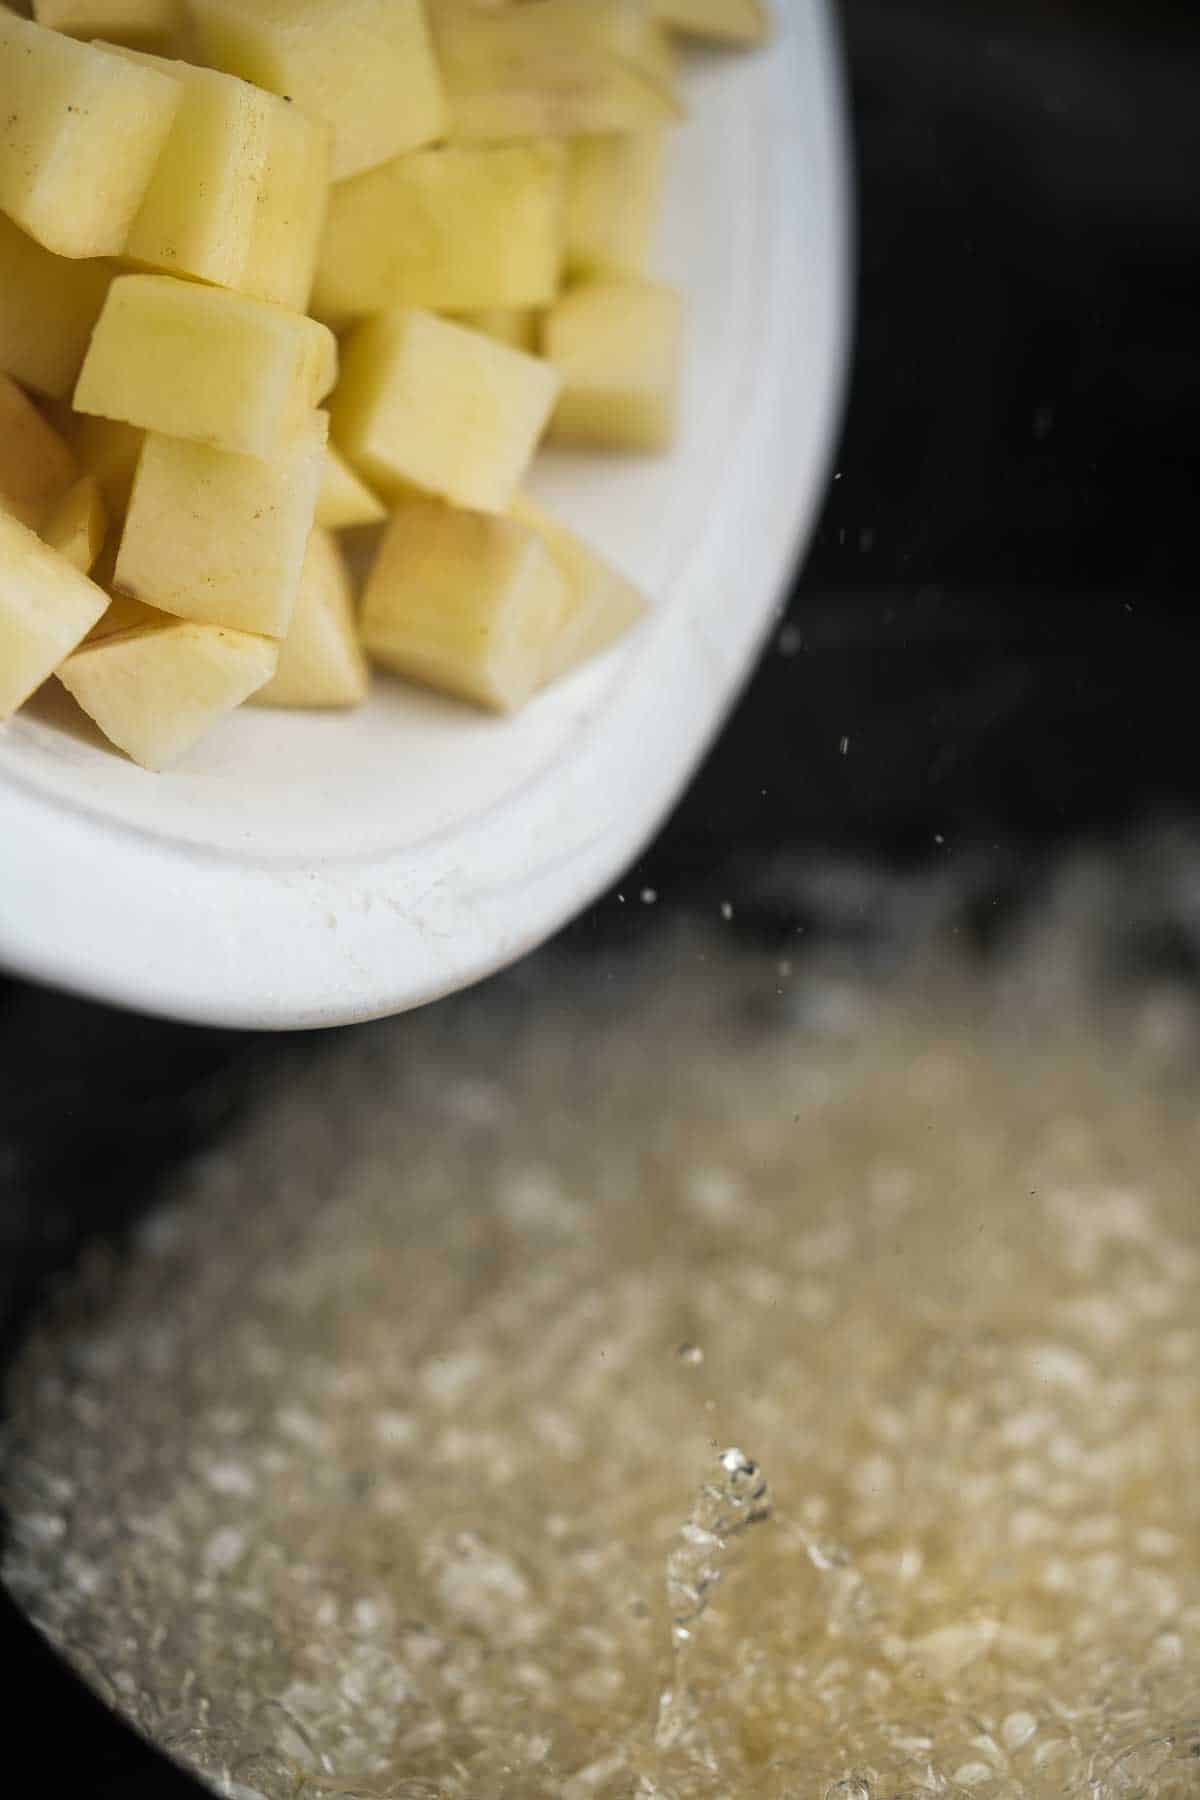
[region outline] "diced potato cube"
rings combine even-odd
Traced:
[[[333,179],[341,180],[445,135],[445,99],[421,0],[192,0],[192,11],[204,59],[271,92],[288,97],[303,110],[333,128]]]
[[[356,706],[365,699],[368,686],[368,665],[358,640],[352,585],[346,562],[334,537],[319,527],[311,532],[291,624],[281,645],[276,675],[254,695],[254,703],[283,707],[330,708]]]
[[[0,720],[6,719],[34,693],[92,628],[106,607],[108,596],[19,520],[0,509]]]
[[[452,312],[448,315],[467,328],[494,338],[500,342],[533,355],[538,353],[540,345],[540,312],[535,309],[515,309],[490,307]]]
[[[766,0],[653,0],[654,15],[663,24],[683,33],[730,43],[757,44],[765,41],[770,32],[770,15]]]
[[[34,0],[34,15],[42,25],[78,38],[102,40],[149,50],[171,46],[179,39],[185,28],[185,0]]]
[[[671,444],[675,418],[681,330],[681,303],[675,289],[651,283],[591,283],[569,293],[547,314],[544,330],[544,352],[563,377],[563,391],[551,426],[555,441],[618,449],[662,450]]]
[[[336,380],[337,344],[329,329],[299,314],[241,295],[159,275],[125,275],[113,281],[82,369],[73,401],[76,409],[234,452],[269,458],[296,436]]]
[[[328,444],[316,510],[316,526],[332,531],[380,523],[386,516],[386,507],[358,476],[333,445]]]
[[[53,253],[76,258],[107,256],[121,251],[182,98],[179,85],[155,70],[135,66],[119,55],[81,43],[0,9],[0,208]]]
[[[107,517],[98,486],[92,476],[82,476],[67,492],[52,510],[42,529],[43,540],[85,575],[92,570],[104,545],[107,528]]]
[[[566,248],[567,273],[574,278],[641,277],[644,273],[661,203],[666,142],[663,131],[581,137],[572,142],[568,192]]]
[[[130,59],[176,78],[184,95],[175,122],[128,237],[124,255],[129,261],[168,273],[198,279],[303,312],[307,308],[325,211],[329,172],[330,136],[328,127],[307,117],[299,108],[236,77],[132,51],[122,51]]]
[[[563,147],[552,140],[519,145],[447,147],[411,153],[333,187],[313,294],[313,311],[334,323],[401,304],[447,310],[483,307],[534,307],[550,303],[557,296],[563,251],[566,167]]]
[[[141,428],[98,416],[82,415],[75,419],[69,441],[80,467],[95,478],[111,522],[117,524],[124,520],[145,435]]]
[[[111,635],[77,650],[58,669],[59,679],[103,733],[134,761],[151,770],[161,770],[190,750],[215,724],[270,679],[277,662],[278,646],[272,641],[225,628],[174,621],[147,625]]]
[[[679,116],[678,102],[664,85],[647,46],[647,9],[641,0],[529,0],[517,6],[493,6],[485,0],[431,0],[430,14],[449,105],[450,138],[494,140],[644,129]]]
[[[119,590],[173,615],[272,637],[283,637],[289,628],[324,465],[327,414],[313,413],[307,430],[270,462],[148,433],[138,468],[115,569],[114,583]]]
[[[506,511],[541,436],[559,390],[560,378],[546,363],[417,309],[396,309],[359,325],[345,345],[343,376],[332,404],[335,439],[354,465],[386,495],[411,485],[482,511]]]
[[[0,375],[0,508],[34,530],[39,530],[44,520],[77,476],[76,463],[68,447],[21,388],[6,375]]]
[[[515,500],[511,515],[540,534],[566,583],[570,600],[561,629],[549,644],[542,674],[543,683],[554,681],[611,646],[643,617],[647,605],[640,591],[572,531],[523,493]]]
[[[66,397],[71,391],[114,272],[107,262],[60,257],[47,250],[0,213],[0,369],[37,391],[55,397]]]
[[[537,533],[513,519],[457,509],[438,501],[416,497],[401,503],[394,512],[366,588],[361,623],[362,638],[372,658],[410,679],[495,710],[510,711],[524,704],[540,683],[548,645],[559,631],[570,601],[566,582]]]

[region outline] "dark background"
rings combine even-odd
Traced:
[[[858,348],[845,430],[820,528],[782,630],[691,792],[635,870],[565,935],[573,954],[637,942],[660,916],[618,897],[652,885],[668,914],[737,898],[735,928],[764,938],[802,926],[795,886],[779,878],[780,858],[838,853],[898,866],[985,850],[988,880],[1012,893],[1056,846],[1198,811],[1195,500],[1200,426],[1200,21],[1192,7],[1141,0],[843,0],[860,189]],[[9,1353],[47,1278],[71,1258],[84,1228],[116,1232],[152,1198],[181,1157],[222,1130],[267,1070],[312,1053],[312,1039],[241,1036],[149,1022],[0,980],[0,1361]],[[0,1651],[11,1721],[54,1719],[53,1743],[38,1723],[39,1761],[57,1791],[122,1800],[198,1793],[106,1718],[0,1598]]]

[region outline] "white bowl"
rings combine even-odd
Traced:
[[[824,0],[778,0],[779,37],[764,53],[691,57],[685,81],[692,115],[674,152],[661,270],[687,290],[689,317],[681,439],[664,460],[546,454],[531,485],[653,596],[653,614],[629,641],[510,720],[492,719],[379,676],[369,705],[349,717],[243,709],[169,774],[147,774],[83,728],[56,682],[0,733],[0,961],[12,971],[111,1002],[196,1022],[264,1028],[329,1025],[401,1011],[463,986],[524,953],[579,910],[632,859],[667,811],[728,710],[766,635],[823,493],[838,416],[848,337],[849,204],[839,65]]]

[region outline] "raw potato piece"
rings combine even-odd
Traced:
[[[314,529],[309,540],[291,625],[281,646],[276,674],[254,696],[254,704],[298,708],[338,708],[358,705],[367,697],[368,667],[358,640],[352,585],[347,567],[336,540],[326,530]]]
[[[383,522],[387,515],[383,503],[360,479],[332,444],[327,447],[316,511],[316,526],[334,531]]]
[[[643,276],[660,208],[666,147],[665,133],[658,131],[633,134],[582,137],[572,142],[568,189],[566,258],[568,275],[576,278],[635,277]]]
[[[230,451],[268,458],[292,441],[336,380],[337,344],[329,329],[302,315],[240,295],[159,275],[125,275],[113,281],[73,397],[75,409]]]
[[[127,241],[124,254],[130,262],[176,275],[187,276],[300,311],[307,309],[324,215],[329,174],[330,142],[329,128],[308,118],[300,109],[233,76],[123,50],[130,59],[179,80],[184,98]]]
[[[119,590],[173,615],[272,637],[283,637],[289,629],[324,465],[327,414],[312,413],[307,430],[270,462],[149,433],[142,451],[113,580]]]
[[[481,308],[452,313],[450,316],[467,328],[487,335],[508,346],[534,355],[538,353],[540,340],[540,312],[534,309]]]
[[[398,673],[429,686],[495,710],[510,711],[525,703],[540,683],[548,645],[558,633],[570,601],[566,583],[537,533],[513,519],[456,509],[438,501],[416,498],[403,502],[393,514],[365,593],[361,624],[362,639],[372,657]]]
[[[76,463],[65,443],[19,386],[5,375],[0,375],[0,508],[36,531],[76,477]]]
[[[81,258],[119,253],[152,174],[181,98],[179,85],[156,71],[131,64],[125,58],[59,34],[0,9],[0,207],[43,246],[59,255]]]
[[[443,310],[489,307],[519,308],[547,305],[557,296],[562,263],[566,176],[564,148],[551,140],[520,145],[452,147],[414,152],[335,186],[332,192],[313,294],[313,312],[335,323],[400,304]]]
[[[445,135],[445,100],[421,0],[192,0],[193,17],[205,61],[279,95],[288,97],[304,111],[334,128],[332,179],[342,180]]]
[[[547,316],[544,329],[544,352],[563,377],[563,392],[551,427],[555,441],[617,449],[660,450],[670,446],[674,430],[681,330],[681,302],[675,290],[654,283],[592,283],[567,294]]]
[[[663,24],[680,32],[730,43],[759,44],[767,40],[770,30],[770,15],[765,0],[653,0],[654,16]]]
[[[611,646],[641,619],[647,610],[644,596],[572,531],[526,496],[519,494],[511,512],[514,517],[540,534],[567,585],[570,601],[561,629],[549,644],[542,672],[542,683],[551,683]]]
[[[78,38],[103,40],[149,50],[170,47],[181,37],[185,27],[185,11],[183,0],[34,0],[34,15],[42,25]]]
[[[71,487],[51,512],[42,530],[44,540],[75,567],[85,574],[92,570],[103,548],[107,529],[107,518],[98,486],[93,477],[85,475]]]
[[[172,621],[130,629],[85,646],[67,659],[57,672],[65,687],[110,740],[144,768],[160,771],[186,753],[224,716],[238,706],[269,679],[276,665],[279,647],[271,641],[224,628]]]
[[[483,0],[430,0],[430,15],[447,93],[451,139],[496,140],[644,129],[679,117],[680,107],[663,78],[662,52],[647,33],[647,9],[641,0],[524,0],[524,4],[496,7]]]
[[[105,593],[12,515],[0,511],[0,720],[6,719],[41,686],[99,619],[108,602]]]
[[[138,461],[146,433],[139,428],[117,421],[84,414],[75,420],[69,441],[79,465],[96,480],[112,523],[120,523],[125,517]]]
[[[79,260],[54,255],[0,213],[0,369],[43,394],[63,399],[71,392],[114,272],[105,261]]]
[[[482,511],[506,512],[531,458],[559,393],[560,379],[548,364],[418,309],[399,309],[366,321],[346,340],[342,379],[332,404],[334,436],[343,452],[385,495],[412,485]]]

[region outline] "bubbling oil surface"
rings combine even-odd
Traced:
[[[124,1270],[93,1269],[27,1354],[15,1385],[6,1474],[14,1526],[4,1577],[41,1626],[132,1720],[220,1791],[241,1797],[393,1796],[397,1799],[924,1800],[925,1795],[1170,1800],[1200,1795],[1200,1232],[1194,1011],[1177,993],[1103,1003],[1064,985],[1062,947],[988,975],[888,980],[813,960],[786,982],[706,943],[606,984],[560,970],[345,1040],[145,1227]]]

